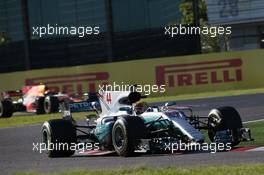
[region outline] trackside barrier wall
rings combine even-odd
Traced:
[[[264,87],[264,50],[251,50],[249,51],[231,52],[206,54],[187,56],[150,59],[112,63],[87,65],[71,67],[55,68],[28,71],[0,74],[0,91],[19,89],[23,86],[42,83],[46,84],[50,87],[60,91],[75,92],[85,92],[94,90],[98,90],[98,84],[112,84],[115,82],[120,85],[125,84],[132,84],[151,85],[155,84],[160,85],[165,85],[167,91],[163,94],[157,93],[150,94],[153,96],[168,96],[180,94],[196,93],[213,91],[217,91],[235,89],[244,89]]]

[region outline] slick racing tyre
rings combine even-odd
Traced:
[[[41,97],[37,98],[35,102],[36,108],[36,114],[45,114],[44,105],[44,97]]]
[[[77,141],[76,130],[74,126],[71,122],[71,121],[60,119],[53,119],[55,120],[50,120],[45,122],[42,126],[41,132],[42,134],[42,143],[44,143],[46,149],[46,153],[47,153],[49,157],[68,157],[73,155],[75,151],[71,149],[71,145],[76,143]]]
[[[137,140],[145,137],[146,135],[146,129],[143,121],[140,117],[130,116],[126,116],[128,117],[123,117],[118,119],[115,123],[112,129],[112,143],[115,150],[118,155],[121,156],[125,157],[133,155],[137,141]]]
[[[215,135],[217,131],[222,131],[227,130],[231,131],[232,135],[232,141],[231,145],[234,146],[238,145],[240,143],[239,130],[243,127],[242,124],[241,118],[239,114],[235,108],[227,106],[223,107],[220,107],[216,109],[211,110],[208,116],[208,128],[209,126],[208,133],[209,137],[212,142],[214,142]]]
[[[57,97],[50,96],[46,96],[44,100],[44,110],[46,114],[55,113],[53,112],[58,112],[59,106],[59,102]]]
[[[2,100],[4,101],[0,101],[0,118],[4,118],[11,117],[13,114],[14,107],[12,101],[8,100]]]

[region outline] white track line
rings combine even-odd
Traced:
[[[251,149],[246,151],[246,152],[259,151],[264,151],[264,147],[256,147],[258,148]]]
[[[257,119],[259,120],[246,121],[242,123],[246,124],[249,123],[253,123],[257,122],[264,121],[264,119]]]

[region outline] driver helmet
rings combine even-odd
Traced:
[[[139,115],[145,112],[145,110],[146,112],[149,107],[149,105],[145,102],[138,102],[137,104],[136,102],[134,109],[137,115]]]

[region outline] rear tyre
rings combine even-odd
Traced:
[[[231,145],[234,146],[238,145],[240,143],[239,130],[243,127],[242,124],[241,118],[239,114],[235,108],[228,106],[224,106],[226,107],[220,107],[216,109],[211,110],[208,116],[208,128],[209,126],[208,133],[209,137],[212,142],[214,142],[214,138],[217,131],[219,131],[230,130],[232,134],[232,141]]]
[[[0,101],[0,118],[7,118],[12,116],[14,111],[14,107],[12,101],[8,100],[2,100],[4,101]]]
[[[119,156],[121,156],[125,157],[133,155],[137,141],[137,140],[145,137],[146,133],[146,129],[143,120],[139,117],[132,116],[128,116],[119,119],[116,121],[112,129],[112,143],[115,150]]]
[[[42,134],[42,141],[45,145],[46,151],[49,157],[68,157],[73,155],[75,151],[76,150],[71,150],[71,145],[76,143],[77,141],[76,130],[74,126],[71,122],[71,121],[60,119],[56,119],[54,120],[46,121],[42,126],[41,132]]]
[[[57,97],[50,96],[46,96],[44,100],[44,110],[46,114],[55,113],[53,112],[58,112],[59,106],[59,102],[57,98]]]

